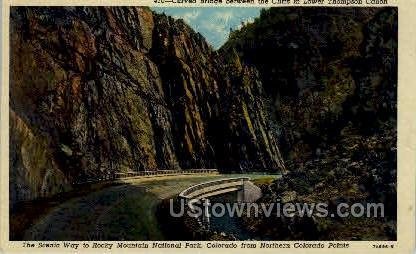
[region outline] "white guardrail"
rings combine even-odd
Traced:
[[[77,185],[82,184],[94,183],[106,181],[110,181],[129,178],[158,176],[173,175],[201,174],[217,174],[219,170],[215,169],[182,169],[180,170],[164,170],[142,171],[116,172],[112,174],[108,174],[100,177],[92,177],[79,181],[73,183]]]

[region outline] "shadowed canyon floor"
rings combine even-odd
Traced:
[[[24,240],[165,240],[164,236],[160,228],[156,213],[157,206],[162,200],[176,195],[181,191],[191,185],[206,181],[228,177],[243,176],[239,175],[216,175],[188,176],[166,176],[154,178],[145,178],[125,180],[125,184],[109,187],[68,201],[56,207],[34,224],[24,235]],[[277,176],[249,174],[251,179],[266,179]]]

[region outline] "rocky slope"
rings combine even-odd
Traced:
[[[295,216],[291,218],[261,218],[247,221],[247,225],[256,236],[260,234],[266,239],[353,240],[396,240],[397,167],[397,8],[391,8],[303,8],[282,9],[276,8],[262,12],[256,21],[231,34],[229,41],[223,46],[222,51],[226,52],[234,47],[242,62],[257,69],[265,90],[274,104],[274,110],[282,130],[280,144],[289,173],[279,180],[263,188],[265,196],[262,202],[274,202],[277,198],[284,202],[305,202],[309,204],[321,202],[329,204],[329,212],[336,213],[336,205],[342,203],[353,204],[384,203],[384,218],[324,218]]]
[[[183,21],[152,13],[148,8],[131,8],[123,7],[111,8],[81,7],[71,8],[14,7],[11,11],[10,42],[11,49],[10,84],[10,191],[11,202],[47,196],[69,189],[77,182],[112,175],[116,172],[184,168],[218,168],[224,171],[257,170],[284,171],[283,161],[278,148],[277,124],[271,111],[256,69],[243,64],[235,51],[231,50],[225,54],[214,52],[201,35],[191,30]]]

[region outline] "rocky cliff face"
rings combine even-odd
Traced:
[[[314,216],[307,218],[297,215],[289,219],[262,216],[248,220],[248,227],[256,235],[262,235],[265,239],[352,240],[396,240],[397,181],[397,8],[272,8],[263,12],[256,21],[231,34],[230,39],[221,50],[227,52],[234,47],[242,62],[257,69],[265,91],[274,103],[274,109],[282,130],[280,144],[289,173],[270,185],[263,186],[264,202],[274,202],[277,198],[283,202],[311,204],[321,202],[327,204],[329,213],[336,214],[336,206],[342,203],[380,203],[384,204],[384,218],[318,218]]]
[[[94,8],[60,8],[16,7],[11,9],[10,45],[11,49],[10,76],[10,183],[12,202],[46,196],[72,188],[73,183],[90,178],[98,178],[118,172],[145,170],[188,168],[218,168],[224,171],[257,170],[284,170],[284,165],[278,148],[277,125],[273,118],[257,70],[242,63],[238,55],[233,50],[221,55],[211,49],[202,36],[191,30],[183,21],[152,13],[148,8]]]
[[[228,42],[218,51],[214,51],[201,36],[180,20],[153,13],[147,8],[116,7],[56,8],[14,7],[11,12],[10,129],[10,190],[12,202],[46,196],[70,189],[76,182],[111,175],[117,172],[186,168],[218,168],[223,171],[278,171],[286,170],[279,148],[291,173],[284,178],[285,188],[276,183],[274,195],[295,190],[300,197],[315,199],[324,196],[319,186],[326,186],[327,193],[341,185],[345,191],[325,197],[333,201],[354,191],[354,198],[375,201],[386,200],[393,205],[388,209],[394,218],[396,170],[397,54],[397,8],[273,8],[263,11],[257,20],[230,34]]]
[[[235,48],[242,62],[258,69],[265,90],[274,103],[275,113],[282,126],[281,146],[285,159],[299,163],[311,158],[316,158],[330,150],[331,144],[337,143],[342,135],[352,128],[359,135],[373,133],[386,123],[395,128],[397,104],[397,8],[272,8],[262,11],[261,15],[254,23],[246,25],[240,30],[232,33],[228,42],[220,49],[225,52]]]

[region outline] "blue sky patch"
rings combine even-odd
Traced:
[[[241,26],[242,22],[253,22],[255,18],[260,15],[260,8],[217,7],[201,7],[197,8],[193,7],[188,8],[184,7],[183,8],[171,7],[154,7],[151,9],[158,13],[164,13],[177,19],[181,18],[196,31],[202,34],[211,45],[216,49],[220,47],[225,43],[229,36],[230,28],[234,30],[239,29]]]

